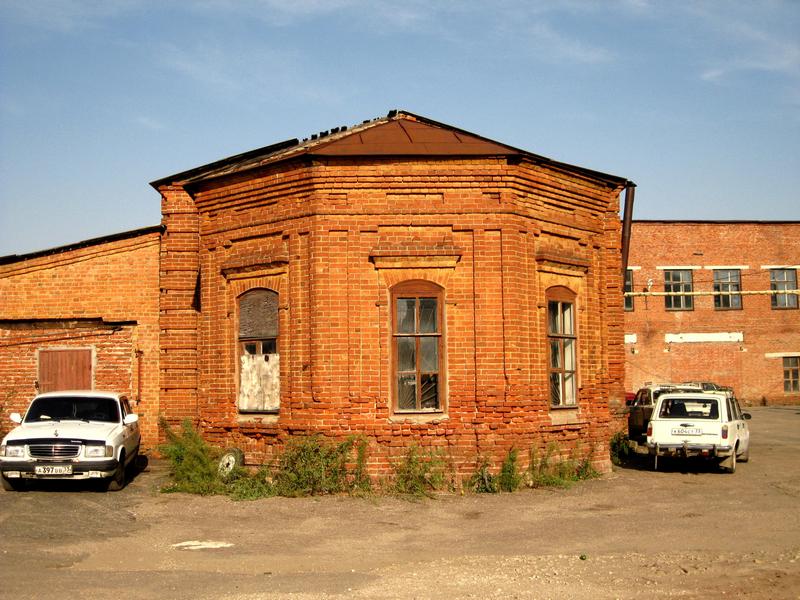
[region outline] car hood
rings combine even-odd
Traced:
[[[113,431],[121,426],[119,423],[74,421],[45,421],[33,423],[25,423],[16,427],[4,438],[3,443],[34,438],[38,439],[45,438],[58,438],[67,440],[72,439],[105,441]]]

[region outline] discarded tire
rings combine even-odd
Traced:
[[[244,454],[239,448],[229,448],[221,456],[218,463],[218,471],[220,475],[225,476],[229,475],[235,468],[243,466],[244,462]]]

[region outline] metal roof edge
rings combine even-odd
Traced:
[[[70,244],[19,255],[9,255],[0,257],[0,265],[5,265],[50,255],[53,255],[96,245],[133,238],[146,235],[153,233],[163,233],[164,229],[163,225],[156,225],[95,238],[93,238]]]
[[[235,155],[152,181],[150,185],[157,190],[164,185],[181,181],[197,182],[203,179],[203,174],[208,173],[210,179],[226,176],[233,173],[212,173],[228,164],[246,160],[262,155],[266,158],[271,154],[277,154],[294,148],[298,152],[288,152],[276,162],[302,154],[314,155],[316,151],[342,138],[367,128],[376,126],[404,116],[432,126],[447,129],[463,135],[467,135],[508,149],[510,154],[526,158],[536,163],[547,165],[597,180],[601,180],[619,186],[634,183],[626,178],[551,159],[463,129],[402,109],[393,109],[388,112],[386,116],[365,120],[361,123],[345,129],[336,128],[336,133],[317,138],[314,136],[301,142],[295,138]],[[250,170],[261,165],[254,164],[238,172]]]
[[[390,111],[390,115],[394,112],[398,114],[404,114],[418,120],[435,126],[442,127],[489,142],[506,147],[514,153],[530,158],[532,161],[552,165],[559,168],[578,172],[592,178],[608,180],[620,185],[624,185],[633,182],[624,177],[619,176],[555,160],[493,139],[456,127],[401,109],[394,111]]]

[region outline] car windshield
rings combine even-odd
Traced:
[[[59,421],[66,420],[75,420],[109,422],[114,423],[120,420],[118,404],[113,398],[99,398],[75,396],[59,396],[57,397],[47,397],[35,399],[28,411],[25,418],[25,422]]]
[[[666,398],[662,403],[659,416],[663,418],[683,418],[706,419],[714,420],[719,419],[719,408],[717,400],[713,398],[687,398]]]

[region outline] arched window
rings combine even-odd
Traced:
[[[575,310],[575,294],[567,288],[558,286],[547,290],[547,326],[550,393],[552,406],[573,406],[577,404],[577,340]]]
[[[276,412],[280,405],[280,367],[278,349],[279,330],[278,315],[278,293],[268,289],[253,289],[241,295],[238,300],[239,328],[238,334],[240,378],[238,406],[241,412]]]
[[[444,345],[443,326],[443,291],[441,287],[426,281],[407,281],[392,288],[393,334],[392,347],[394,397],[394,404],[396,412],[418,412],[443,410],[444,375],[442,366]]]

